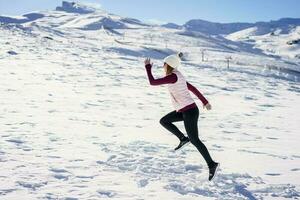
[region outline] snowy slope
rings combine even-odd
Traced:
[[[240,41],[244,43],[252,44],[255,48],[260,49],[265,53],[270,55],[274,55],[287,58],[296,59],[300,59],[300,20],[294,20],[294,25],[284,24],[284,21],[287,21],[287,19],[280,22],[282,23],[277,26],[271,23],[267,25],[263,24],[230,34],[225,38],[235,41]]]
[[[124,18],[98,10],[88,13],[54,11],[40,12],[44,17],[19,24],[0,24],[0,102],[1,106],[0,125],[0,160],[1,164],[0,187],[0,199],[173,199],[300,199],[300,181],[299,114],[300,86],[298,73],[292,71],[300,69],[296,61],[267,56],[259,51],[253,51],[249,45],[203,34],[193,32],[148,25],[133,19]],[[199,128],[200,138],[204,141],[214,158],[221,163],[220,173],[213,182],[207,182],[208,172],[203,159],[191,144],[179,152],[172,151],[179,141],[160,126],[159,119],[165,114],[173,110],[166,88],[150,86],[146,77],[143,61],[145,57],[151,57],[154,63],[153,72],[156,77],[163,76],[162,60],[165,56],[180,50],[184,53],[184,60],[180,69],[190,82],[202,91],[214,108],[209,112],[202,109],[201,103],[194,97],[200,109]],[[104,18],[125,25],[114,27],[101,26],[94,29],[85,29],[89,24],[102,23]],[[228,55],[232,57],[229,70],[225,61]],[[184,130],[183,123],[176,123],[180,129]],[[79,10],[87,7],[75,5]],[[202,51],[205,58],[202,62]]]

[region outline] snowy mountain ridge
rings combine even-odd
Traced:
[[[262,30],[261,31],[256,33],[260,35],[268,33],[274,32],[278,29],[281,29],[281,34],[285,34],[289,33],[292,29],[298,26],[300,26],[300,18],[282,18],[278,20],[272,20],[268,22],[243,23],[239,22],[233,23],[222,23],[212,22],[204,20],[198,19],[194,19],[187,22],[181,26],[173,23],[173,28],[178,28],[176,29],[184,28],[190,31],[196,31],[208,34],[215,35],[226,35],[231,34],[235,32],[241,31],[250,28],[257,27]],[[166,25],[162,25],[165,26],[169,26],[167,23]]]
[[[199,35],[198,33],[206,35],[210,37],[226,37],[223,40],[225,46],[231,42],[227,42],[226,39],[236,42],[239,42],[234,45],[241,46],[244,52],[246,46],[249,52],[260,51],[266,55],[282,57],[288,59],[295,59],[291,62],[299,62],[300,53],[298,40],[300,40],[300,36],[297,31],[300,24],[300,19],[286,18],[281,19],[268,22],[244,23],[216,23],[203,20],[191,20],[181,26],[173,23],[166,24],[161,26],[163,28],[178,30],[178,33],[182,33],[188,35]],[[61,6],[57,6],[56,11],[38,12],[26,14],[20,17],[0,16],[0,23],[9,23],[22,24],[27,27],[40,24],[45,27],[45,21],[48,21],[51,28],[76,28],[84,30],[98,30],[104,27],[110,31],[118,34],[118,29],[146,28],[150,28],[154,26],[135,19],[122,17],[108,13],[101,9],[72,2],[63,1]]]

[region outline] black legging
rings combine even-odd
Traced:
[[[169,113],[160,119],[160,124],[175,135],[180,139],[182,139],[185,137],[184,135],[172,122],[184,121],[184,125],[189,139],[192,144],[196,147],[203,157],[209,167],[213,165],[214,162],[211,157],[205,145],[199,140],[198,135],[198,128],[197,124],[199,115],[199,111],[198,107],[195,107],[181,113],[179,112],[173,111]]]

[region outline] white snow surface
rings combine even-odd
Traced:
[[[146,25],[132,19],[119,18],[114,21],[126,24],[121,28],[103,27],[91,30],[82,28],[99,18],[99,12],[86,14],[70,13],[59,11],[42,12],[45,17],[21,25],[5,24],[0,25],[0,105],[0,161],[1,165],[0,184],[0,199],[176,199],[180,200],[207,199],[300,199],[300,151],[299,142],[300,118],[299,114],[300,104],[299,64],[297,60],[268,56],[261,52],[252,50],[243,44],[205,35],[178,34],[178,30]],[[192,144],[177,152],[173,150],[178,143],[178,139],[159,124],[159,119],[173,110],[166,86],[149,86],[143,62],[146,57],[150,57],[154,63],[153,72],[155,77],[163,77],[162,60],[165,56],[180,51],[184,52],[184,60],[180,69],[190,83],[197,87],[211,103],[213,109],[209,111],[204,110],[200,101],[193,96],[200,110],[199,125],[199,137],[206,145],[215,161],[221,162],[220,170],[213,182],[208,181],[208,169],[202,157]],[[230,67],[227,68],[226,57],[231,56]],[[178,127],[185,133],[182,121],[177,123]],[[202,51],[204,51],[204,61],[202,61]]]

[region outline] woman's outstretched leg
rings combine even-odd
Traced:
[[[188,110],[183,113],[184,124],[186,131],[191,143],[196,147],[201,154],[205,160],[208,166],[208,167],[212,167],[214,164],[215,163],[212,159],[206,147],[200,140],[198,137],[198,127],[197,122],[198,124],[199,111],[197,107]]]
[[[205,160],[209,168],[209,176],[208,180],[211,181],[215,177],[217,170],[219,166],[219,163],[213,161],[205,145],[199,140],[198,135],[198,128],[197,124],[199,115],[199,111],[197,107],[196,108],[190,109],[183,113],[184,124],[189,138],[191,142],[198,150],[201,154]]]

